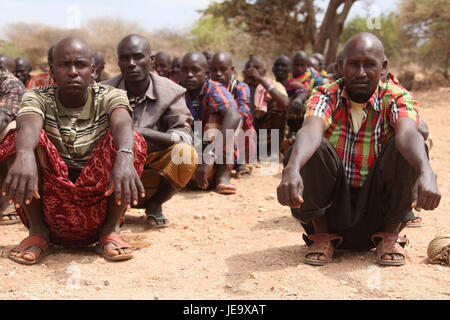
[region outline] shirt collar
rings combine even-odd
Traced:
[[[91,90],[95,91],[94,87],[90,86],[87,89],[88,93],[88,97],[86,102],[78,118],[84,120],[88,120],[92,118],[92,105],[93,95]],[[57,106],[58,111],[60,116],[65,116],[72,117],[73,113],[71,112],[70,108],[65,107],[62,103],[59,98],[59,88],[57,88],[55,94],[55,95]]]
[[[381,112],[382,110],[381,103],[381,99],[379,98],[380,86],[381,82],[379,84],[374,92],[368,101],[364,104],[364,108],[367,108],[368,105],[371,105],[375,111]],[[342,91],[341,96],[342,99],[346,100],[347,104],[347,105],[351,105],[351,100],[349,95],[347,89],[344,84],[344,81],[342,80],[343,87]]]
[[[145,96],[152,100],[156,100],[156,94],[154,88],[153,79],[150,73],[149,76],[150,78],[149,85],[145,94]],[[122,77],[118,85],[118,88],[123,90],[126,91],[127,91],[125,81],[126,80]]]

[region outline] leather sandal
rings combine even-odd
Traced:
[[[101,237],[96,247],[96,252],[102,255],[106,259],[113,261],[119,261],[131,259],[134,255],[131,253],[126,254],[126,253],[115,255],[117,256],[112,256],[105,253],[104,248],[105,244],[111,243],[115,245],[115,249],[119,249],[132,248],[129,244],[121,238],[120,234],[115,233],[111,232],[112,233],[107,233],[102,236]]]
[[[22,240],[20,244],[12,249],[8,254],[8,258],[11,260],[21,264],[30,265],[37,264],[45,255],[45,250],[49,247],[49,243],[44,237],[36,235],[31,235]],[[34,260],[27,260],[22,257],[17,257],[10,254],[14,251],[32,255]],[[42,252],[38,255],[35,251],[30,250],[31,247],[36,247],[40,248]]]
[[[323,233],[319,234],[313,234],[308,236],[309,240],[313,241],[309,248],[304,257],[304,263],[312,265],[320,266],[328,264],[332,261],[332,257],[336,248],[342,243],[343,239],[339,234],[334,234]],[[324,261],[306,258],[310,254],[320,254],[326,257],[328,259]],[[333,243],[334,240],[339,240],[335,246]]]
[[[377,262],[382,265],[393,266],[400,266],[405,264],[406,260],[406,253],[403,247],[409,243],[408,238],[399,236],[396,233],[378,232],[371,237],[373,243],[376,248],[377,256]],[[386,254],[399,254],[403,256],[403,260],[386,260],[381,258]],[[378,244],[376,242],[378,238]]]

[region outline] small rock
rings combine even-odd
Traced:
[[[257,274],[256,273],[252,273],[249,275],[250,279],[256,279],[257,278]]]
[[[105,286],[109,286],[110,284],[111,283],[107,280],[105,280],[104,283]]]
[[[265,196],[265,199],[268,200],[272,200],[276,199],[276,196],[273,194],[269,194]]]
[[[208,216],[206,215],[202,215],[201,218],[202,219],[204,220],[208,218]]]
[[[154,295],[154,300],[159,300],[159,299],[158,295]]]
[[[226,283],[225,288],[229,288],[229,289],[233,287],[231,284],[227,284]]]
[[[272,286],[270,289],[272,291],[276,290],[274,289],[276,288]]]
[[[192,217],[195,219],[199,219],[202,217],[198,214],[196,214]]]
[[[259,208],[258,211],[261,212],[268,212],[268,209],[264,208]]]
[[[95,285],[95,290],[99,291],[100,290],[103,288],[99,285],[97,285],[96,287]]]

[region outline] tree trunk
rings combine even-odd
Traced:
[[[356,0],[330,0],[326,13],[315,42],[313,46],[313,51],[323,53],[325,57],[324,65],[326,66],[335,60],[340,37],[342,33],[345,21],[352,6]],[[341,13],[337,14],[337,10],[344,2],[344,7]],[[324,52],[327,41],[329,39],[329,44],[326,53]]]
[[[316,22],[316,13],[314,7],[313,0],[306,0],[305,3],[307,15],[306,21],[308,28],[308,34],[312,45],[314,45],[316,38],[317,33]]]

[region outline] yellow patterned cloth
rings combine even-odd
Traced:
[[[155,195],[160,184],[161,177],[166,178],[174,189],[180,189],[185,187],[195,172],[197,165],[197,158],[198,156],[193,146],[186,143],[178,143],[162,151],[150,153],[147,157],[143,172],[141,176],[141,180],[144,186],[146,194],[145,198],[139,201],[138,207],[143,207],[146,202]]]

